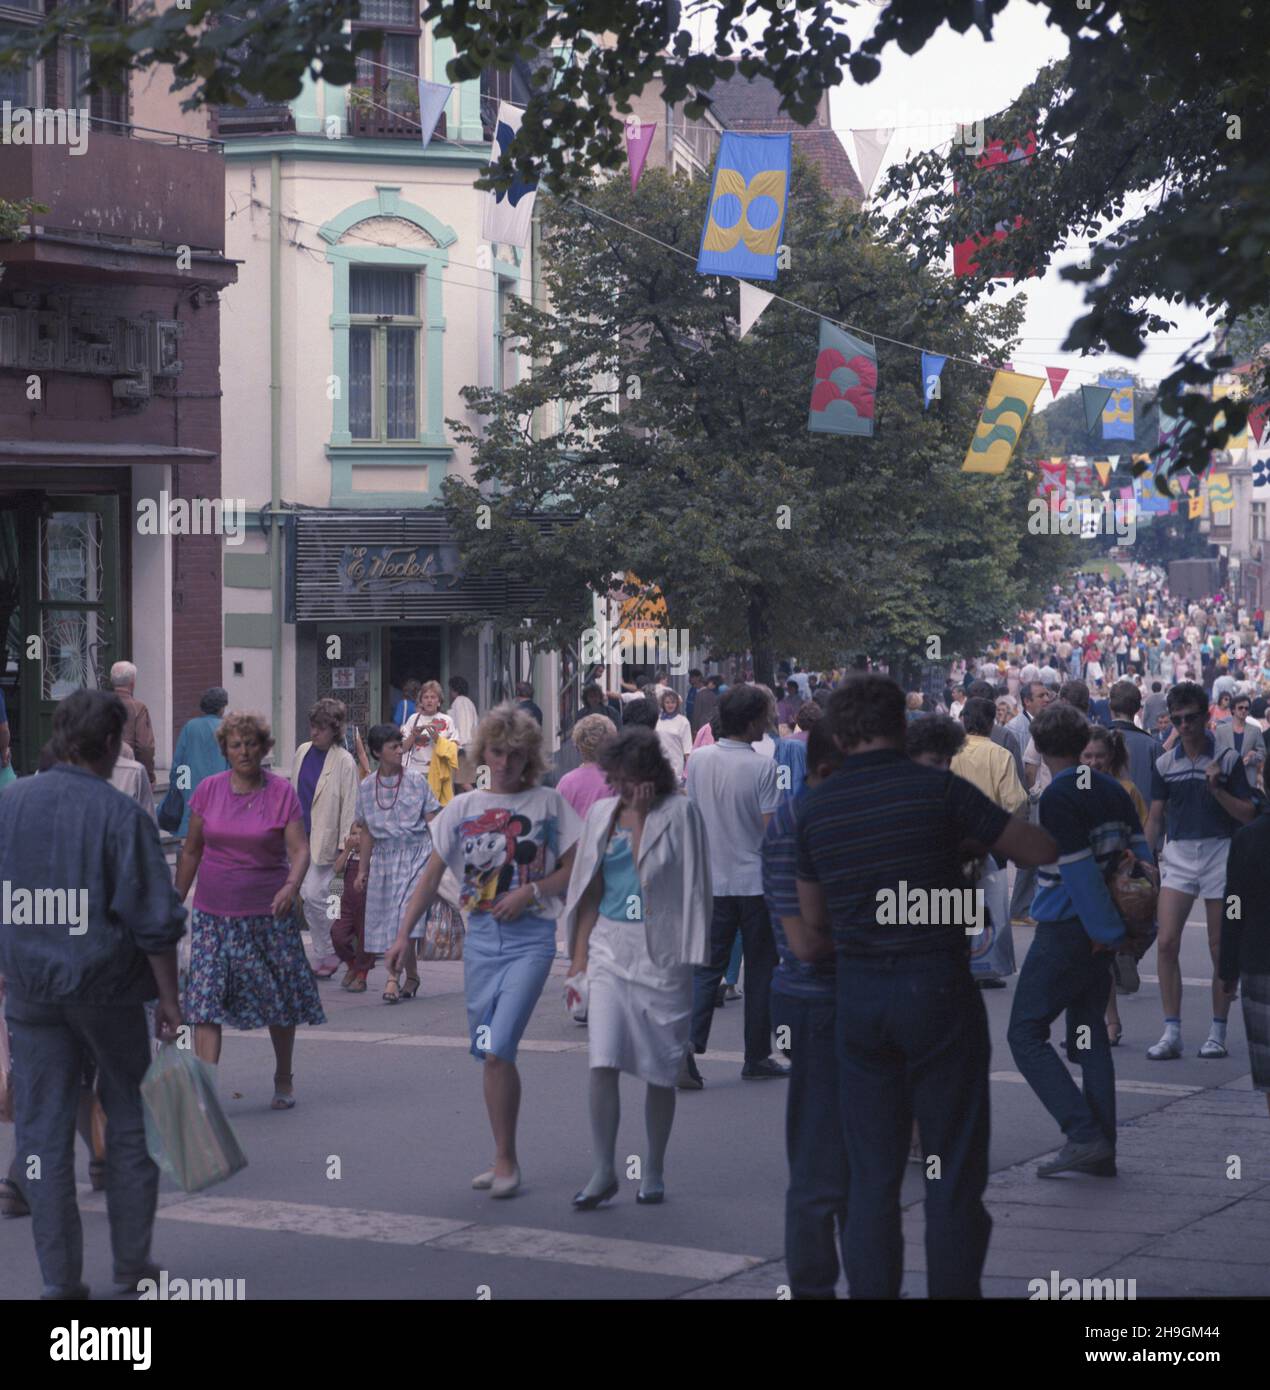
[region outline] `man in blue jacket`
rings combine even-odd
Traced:
[[[67,697],[54,712],[52,743],[58,763],[39,777],[20,780],[0,797],[0,972],[5,977],[15,1099],[16,1143],[46,1299],[84,1299],[90,1294],[82,1279],[82,1233],[75,1193],[74,1150],[77,1110],[85,1064],[95,1063],[108,1127],[106,1189],[116,1285],[131,1289],[156,1272],[149,1259],[160,1172],[147,1153],[140,1086],[152,1054],[144,1004],[158,996],[159,1039],[175,1041],[180,1024],[176,952],[186,921],[152,822],[136,803],[113,788],[108,780],[121,746],[127,711],[115,695],[85,688]]]
[[[1104,1022],[1115,949],[1125,942],[1125,925],[1111,897],[1105,876],[1127,847],[1143,860],[1153,859],[1128,792],[1114,779],[1079,763],[1089,735],[1089,723],[1073,704],[1059,702],[1038,713],[1031,725],[1032,740],[1053,777],[1039,801],[1040,824],[1059,845],[1055,862],[1038,869],[1032,912],[1038,926],[1017,983],[1007,1036],[1016,1066],[1065,1133],[1067,1142],[1055,1159],[1038,1167],[1038,1177],[1051,1177],[1066,1171],[1115,1177],[1116,1130],[1114,1065]],[[1083,1095],[1048,1039],[1052,1022],[1066,1010],[1068,1059],[1083,1068]]]

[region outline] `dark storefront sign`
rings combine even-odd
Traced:
[[[500,575],[475,576],[463,573],[454,536],[443,514],[421,511],[414,514],[322,511],[289,513],[288,518],[286,621],[412,622],[423,623],[472,618],[508,609],[508,582]]]
[[[348,594],[396,594],[407,595],[430,594],[452,590],[461,582],[457,547],[408,545],[348,545],[344,547],[338,564],[341,592]]]

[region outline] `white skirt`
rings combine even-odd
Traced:
[[[600,915],[591,933],[588,946],[589,1004],[588,1008],[589,1066],[615,1068],[657,1086],[674,1087],[689,1042],[693,1002],[693,966],[681,965],[663,969],[654,964],[647,953],[644,923],[615,920]]]

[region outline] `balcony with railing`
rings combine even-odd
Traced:
[[[176,261],[171,252],[187,247],[193,256],[221,256],[224,246],[224,160],[219,142],[86,116],[72,125],[58,112],[64,124],[49,132],[46,117],[31,111],[30,118],[46,121],[42,133],[63,137],[50,143],[14,139],[17,128],[11,124],[8,143],[0,143],[0,189],[8,202],[29,204],[23,240],[0,243],[0,259],[10,264],[72,263],[91,251],[91,262],[102,267],[109,255],[127,251]]]

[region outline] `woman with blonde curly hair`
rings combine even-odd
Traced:
[[[419,688],[416,712],[401,725],[403,741],[404,766],[408,772],[426,776],[437,739],[455,740],[455,727],[450,715],[441,712],[443,694],[440,683],[430,679]]]
[[[604,747],[618,735],[613,721],[603,714],[585,714],[573,727],[572,740],[582,760],[581,765],[563,776],[557,784],[557,789],[573,808],[580,818],[584,818],[592,805],[597,801],[613,796],[606,774],[599,767],[598,759]]]
[[[544,770],[541,728],[531,715],[507,702],[493,709],[480,721],[472,747],[473,764],[488,775],[489,788],[457,794],[430,825],[434,850],[407,903],[386,965],[393,974],[407,957],[412,930],[434,903],[447,865],[460,883],[460,906],[470,913],[464,945],[464,982],[472,1055],[483,1063],[484,1096],[495,1144],[494,1165],[474,1178],[472,1186],[497,1198],[512,1197],[521,1184],[515,1138],[521,1089],[515,1062],[519,1041],[546,982],[556,951],[556,926],[582,821],[558,790],[537,785]]]
[[[184,1018],[195,1026],[194,1052],[207,1063],[219,1063],[223,1023],[243,1029],[269,1026],[276,1062],[273,1110],[293,1109],[292,1051],[298,1023],[320,1024],[326,1021],[305,953],[295,906],[310,859],[300,801],[288,779],[263,769],[261,760],[274,744],[268,724],[260,715],[228,711],[215,734],[230,769],[203,780],[191,798],[189,830],[177,869],[176,891],[183,901],[198,874],[193,906],[190,972],[183,1007]]]

